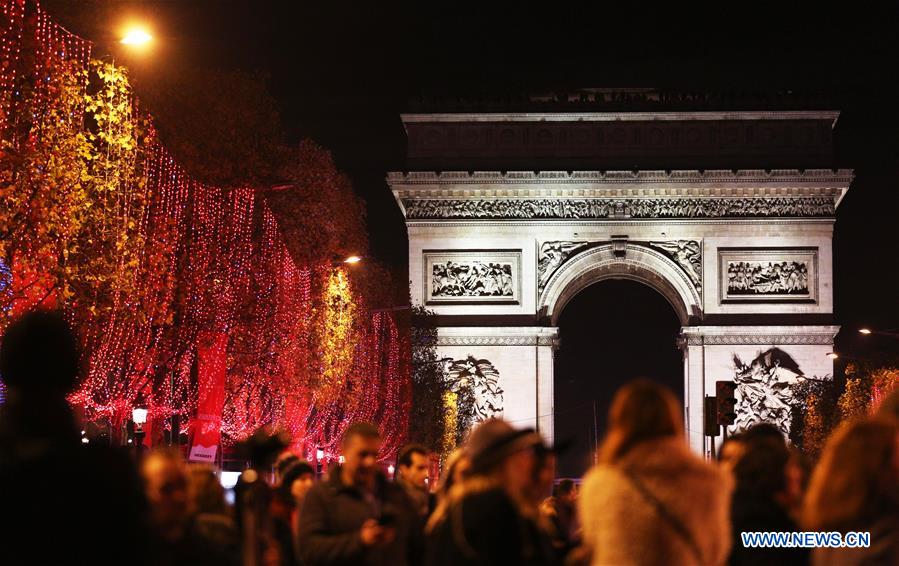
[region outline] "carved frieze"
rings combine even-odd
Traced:
[[[817,248],[812,248],[719,248],[720,296],[721,302],[817,302]]]
[[[461,250],[442,250],[438,251],[424,251],[426,300],[427,304],[475,303],[515,303],[519,302],[520,284],[520,250],[489,250],[483,251]]]
[[[610,243],[614,245],[622,243],[649,247],[661,252],[673,260],[685,274],[701,295],[702,289],[702,247],[701,242],[694,240],[682,240],[639,242],[630,241],[626,238],[614,238],[609,241],[550,241],[541,243],[538,252],[538,292],[542,293],[554,273],[567,261],[575,255],[585,250],[601,245]]]
[[[408,219],[551,219],[682,218],[833,217],[835,212],[834,199],[827,197],[772,197],[750,198],[657,198],[597,199],[576,198],[554,199],[401,199]]]
[[[674,241],[653,241],[649,243],[649,246],[660,250],[676,262],[686,274],[695,287],[701,294],[702,272],[702,246],[700,242],[695,240],[676,240]]]
[[[588,248],[591,244],[585,241],[551,241],[541,243],[538,254],[538,289],[542,292],[551,277],[559,267],[573,255]]]

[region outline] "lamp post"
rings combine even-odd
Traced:
[[[135,430],[134,435],[136,442],[137,457],[140,459],[142,452],[145,433],[143,429],[143,426],[146,422],[148,412],[146,408],[140,407],[135,407],[132,411],[132,419],[135,425]]]
[[[324,457],[324,450],[320,447],[316,449],[316,461],[317,477],[321,477],[322,471],[322,461]]]
[[[897,339],[899,339],[899,332],[891,330],[876,330],[872,329],[865,327],[867,328],[861,328],[857,331],[863,335],[872,335],[885,336]]]
[[[350,255],[342,259],[334,259],[331,263],[332,267],[339,267],[345,265],[353,266],[362,262],[364,258],[363,256],[354,255]]]
[[[152,35],[149,33],[145,27],[136,25],[128,28],[123,35],[119,42],[124,45],[135,48],[143,48],[149,45],[153,39]]]

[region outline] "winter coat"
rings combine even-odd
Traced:
[[[866,548],[817,548],[812,551],[812,565],[817,566],[899,566],[899,516],[887,516],[867,526],[853,529],[858,532],[870,532],[870,546]]]
[[[681,437],[645,441],[632,449],[612,465],[602,464],[591,470],[585,478],[579,500],[584,543],[592,550],[592,565],[719,565],[725,563],[730,549],[730,530],[729,509],[732,481],[729,475],[694,455]],[[628,474],[637,479],[638,483],[663,507],[663,512],[644,495]],[[677,522],[693,542],[689,542],[671,522]]]
[[[372,503],[357,487],[344,484],[341,479],[341,469],[337,468],[331,472],[328,480],[314,485],[306,495],[299,521],[298,544],[300,563],[306,566],[338,566],[342,565],[363,566],[375,565],[392,566],[414,565],[420,563],[420,556],[414,556],[421,548],[421,533],[417,529],[417,514],[402,488],[386,481],[384,477],[379,475],[376,484],[376,500]],[[397,538],[391,543],[383,546],[365,547],[360,538],[361,525],[368,519],[377,519],[383,514],[392,515]]]
[[[441,504],[435,512],[441,518],[433,517],[427,542],[426,566],[545,566],[555,564],[555,558],[549,538],[539,529],[536,522],[523,516],[516,505],[501,487],[489,484],[477,485],[482,479],[469,479],[459,485],[454,486],[448,495],[449,501]]]
[[[756,493],[745,493],[738,490],[733,497],[731,507],[732,537],[732,546],[728,564],[732,566],[757,566],[762,564],[770,566],[784,565],[803,566],[809,564],[810,552],[808,548],[753,548],[743,546],[741,532],[796,532],[800,530],[788,513],[770,496],[761,496]]]

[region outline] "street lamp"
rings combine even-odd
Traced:
[[[838,359],[839,357],[839,355],[837,353],[833,352],[829,352],[825,355],[828,357],[833,360]]]
[[[335,258],[331,263],[333,267],[339,267],[343,265],[347,265],[352,266],[358,264],[363,261],[364,257],[356,255],[351,255],[341,259]]]
[[[871,335],[886,336],[894,338],[899,338],[899,332],[892,330],[873,330],[869,328],[861,328],[857,331],[861,334],[866,335]]]
[[[322,461],[324,457],[324,450],[320,447],[316,449],[316,460],[317,476],[321,477],[322,471]]]
[[[136,446],[138,458],[140,458],[143,446],[143,441],[145,434],[143,430],[143,426],[146,422],[148,412],[146,408],[140,407],[135,407],[132,411],[132,419],[136,428],[134,434],[136,441]]]
[[[143,26],[132,26],[127,29],[120,41],[121,44],[136,48],[144,48],[152,41],[153,37]]]

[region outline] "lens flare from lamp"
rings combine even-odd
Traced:
[[[137,47],[141,47],[145,46],[151,42],[153,38],[151,34],[143,27],[134,27],[128,29],[120,41],[121,44]]]
[[[146,408],[134,408],[132,411],[132,419],[136,425],[142,425],[146,423],[147,415],[148,412]]]

